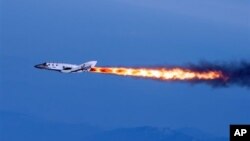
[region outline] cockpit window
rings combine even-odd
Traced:
[[[45,62],[46,63],[44,63],[41,65],[47,66],[49,65]]]

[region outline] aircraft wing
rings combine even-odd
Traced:
[[[90,69],[94,67],[97,63],[97,61],[90,61],[88,62],[87,62],[76,67],[71,69],[70,72],[83,72],[90,71]]]

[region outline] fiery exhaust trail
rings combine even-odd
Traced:
[[[139,78],[144,78],[157,80],[164,81],[183,81],[193,83],[203,83],[208,84],[214,87],[228,87],[234,85],[250,88],[250,62],[244,60],[239,62],[227,62],[216,63],[202,62],[198,64],[189,64],[184,66],[168,67],[147,67],[143,68],[135,67],[94,67],[89,71],[96,73],[109,74],[123,76],[127,76]]]
[[[202,71],[194,70],[183,68],[175,67],[177,68],[135,68],[117,67],[95,67],[91,69],[91,72],[106,74],[110,74],[124,76],[128,76],[140,78],[147,78],[152,79],[169,81],[176,80],[188,80],[199,81],[199,80],[203,81],[204,80],[225,80],[227,79],[225,75],[220,71],[216,70],[208,70]]]

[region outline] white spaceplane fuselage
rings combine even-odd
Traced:
[[[39,69],[43,69],[56,71],[64,73],[72,73],[85,72],[90,71],[91,68],[95,67],[95,66],[97,63],[97,61],[90,61],[88,62],[87,62],[83,64],[77,65],[73,64],[59,63],[50,63],[46,62],[41,64],[35,65],[34,67]]]

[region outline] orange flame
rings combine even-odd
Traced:
[[[125,76],[131,76],[136,77],[149,78],[163,80],[207,80],[224,79],[225,77],[221,71],[215,71],[217,70],[211,71],[194,71],[189,69],[179,68],[134,68],[114,67],[95,67],[91,69],[91,72],[107,74],[111,74]]]

